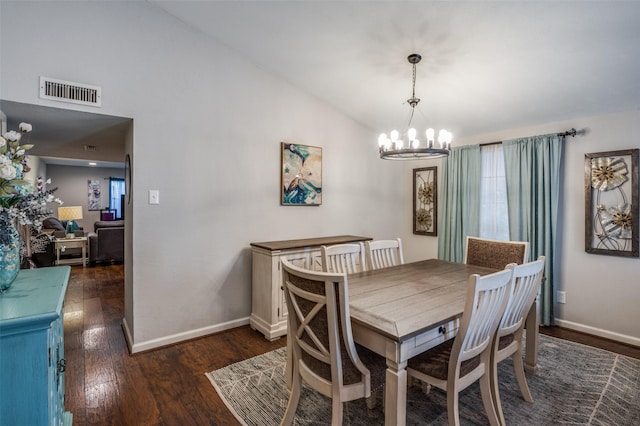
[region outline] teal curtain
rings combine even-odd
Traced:
[[[503,142],[507,188],[510,240],[529,241],[529,260],[533,260],[542,255],[546,256],[546,279],[543,283],[540,298],[540,322],[545,325],[554,325],[554,300],[556,280],[558,206],[560,197],[560,169],[563,141],[564,137],[553,134],[511,140]]]
[[[468,235],[478,235],[479,230],[480,184],[480,145],[453,147],[448,158],[443,162],[438,211],[438,258],[455,262],[463,262],[466,237]]]

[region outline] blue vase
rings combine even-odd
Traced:
[[[4,293],[14,282],[20,270],[20,239],[19,234],[13,225],[6,212],[2,211],[0,214],[0,294]]]

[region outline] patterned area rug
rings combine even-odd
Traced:
[[[523,400],[513,373],[511,360],[502,361],[499,372],[501,399],[506,420],[509,425],[640,425],[640,361],[606,351],[542,335],[540,339],[538,373],[527,378],[534,402],[530,404]],[[288,396],[285,385],[286,348],[282,348],[206,374],[218,393],[241,424],[259,426],[279,424],[286,407]],[[426,395],[416,386],[408,390],[407,425],[447,425],[446,394],[436,389]],[[310,389],[304,388],[296,414],[295,425],[331,425],[331,400]],[[477,382],[461,393],[459,403],[461,423],[465,425],[484,425],[488,423],[481,400]],[[381,404],[369,411],[363,399],[345,404],[345,425],[384,425],[384,414]]]

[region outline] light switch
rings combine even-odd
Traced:
[[[159,204],[159,190],[149,190],[149,204]]]

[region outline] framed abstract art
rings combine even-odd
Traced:
[[[585,154],[585,251],[589,253],[631,257],[639,257],[638,220],[638,149],[624,150]]]
[[[88,210],[90,211],[101,210],[101,195],[100,180],[88,180]]]
[[[413,169],[413,233],[418,235],[437,236],[437,167],[430,167]]]
[[[281,142],[281,205],[286,206],[318,206],[322,204],[322,148],[318,147]]]

